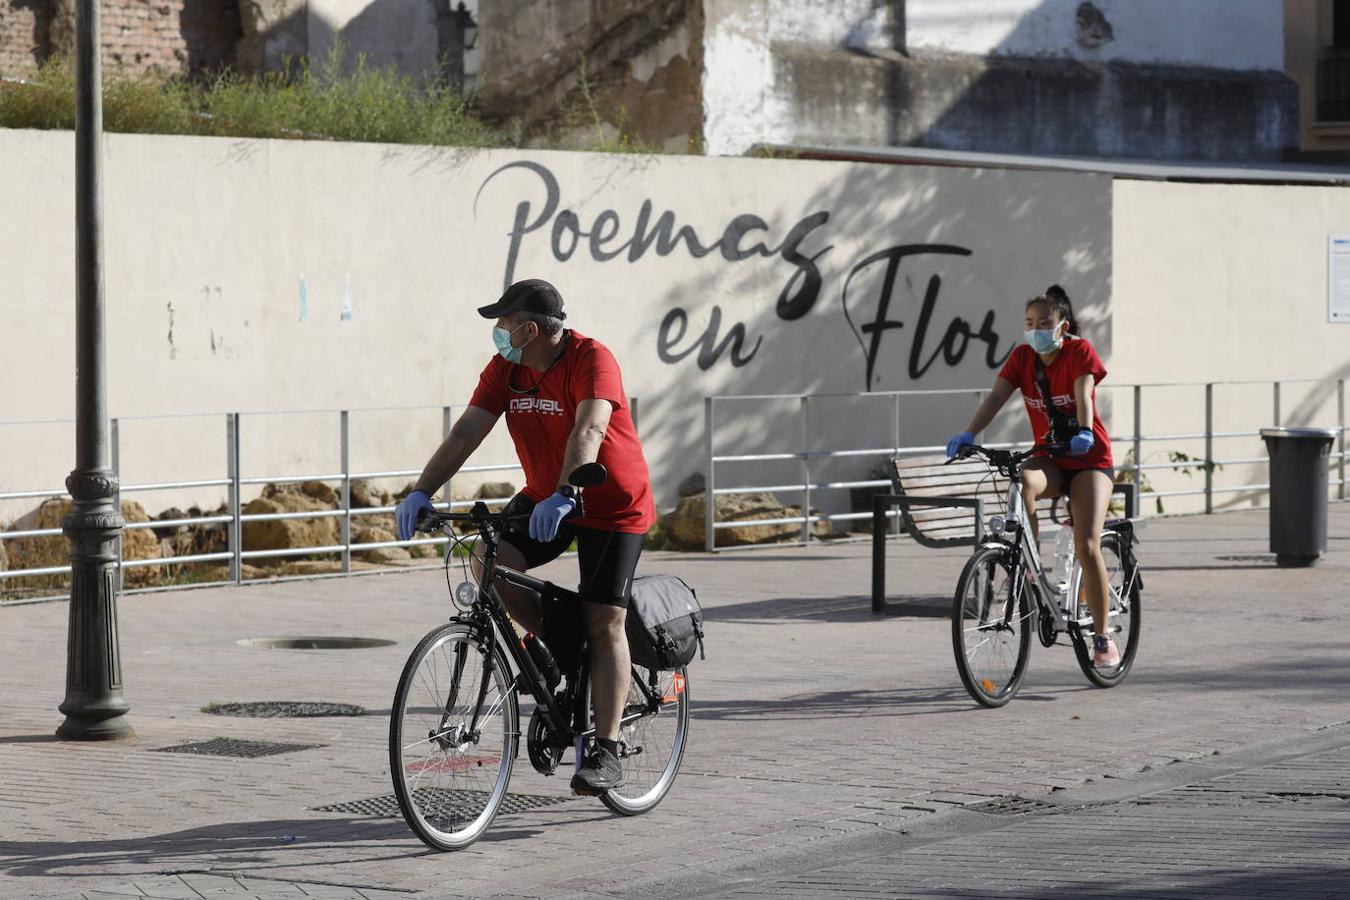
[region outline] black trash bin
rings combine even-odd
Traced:
[[[1329,471],[1329,453],[1337,432],[1329,429],[1313,428],[1267,428],[1260,431],[1269,453],[1270,509],[1270,548],[1279,566],[1311,566],[1326,551]]]

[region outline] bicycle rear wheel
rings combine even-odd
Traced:
[[[490,825],[504,799],[517,750],[519,728],[516,696],[510,671],[499,649],[491,655],[469,626],[453,622],[431,631],[412,652],[400,679],[391,712],[389,748],[393,787],[406,822],[423,842],[438,850],[458,850],[473,844]]]
[[[1007,703],[1016,693],[1027,668],[1032,633],[1035,628],[1034,614],[1025,581],[1017,598],[1012,596],[1013,571],[1006,551],[996,547],[978,548],[965,566],[958,582],[952,617],[953,646],[958,670],[963,684],[974,700],[985,706],[998,707]]]
[[[625,786],[601,794],[601,801],[614,812],[629,816],[642,814],[654,808],[669,791],[678,772],[687,741],[689,717],[689,688],[686,668],[656,672],[655,693],[662,702],[658,709],[648,712],[644,687],[650,689],[650,671],[635,664],[624,717],[637,716],[633,720],[621,725],[619,739]]]
[[[1114,668],[1106,669],[1094,667],[1090,635],[1080,632],[1073,641],[1076,655],[1081,669],[1090,682],[1100,687],[1111,687],[1121,682],[1129,672],[1138,649],[1141,620],[1139,583],[1132,570],[1127,570],[1122,536],[1109,531],[1102,534],[1101,547],[1107,570],[1109,594],[1109,631],[1120,653],[1120,663]]]

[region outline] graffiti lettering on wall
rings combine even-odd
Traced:
[[[586,222],[573,209],[561,208],[561,186],[551,170],[538,162],[523,160],[503,165],[483,180],[475,198],[475,213],[484,189],[500,174],[514,169],[530,174],[544,191],[541,205],[523,199],[517,203],[508,240],[503,286],[513,283],[524,241],[547,237],[552,258],[565,263],[582,249],[598,264],[623,258],[633,264],[652,251],[661,258],[680,251],[697,260],[716,253],[729,264],[754,259],[776,259],[787,266],[774,309],[777,318],[787,323],[802,319],[815,307],[825,285],[818,260],[834,247],[830,244],[813,251],[802,246],[831,220],[829,210],[816,211],[798,220],[777,243],[771,237],[778,229],[756,214],[743,212],[731,218],[714,241],[701,237],[692,225],[680,224],[675,212],[667,209],[654,218],[653,202],[646,198],[628,220],[616,210],[606,208]],[[841,296],[844,315],[859,342],[865,361],[865,384],[870,391],[879,379],[875,371],[887,333],[904,328],[904,323],[888,317],[900,266],[906,258],[928,255],[972,255],[967,248],[942,243],[890,246],[859,261],[845,278]],[[691,333],[689,310],[677,305],[664,315],[657,333],[657,356],[671,366],[692,356],[699,369],[707,371],[724,359],[733,367],[747,366],[762,348],[763,336],[750,337],[745,323],[729,322],[723,334],[723,310],[714,304],[701,334]],[[908,375],[918,380],[940,359],[948,366],[956,366],[964,357],[972,339],[986,343],[985,363],[995,369],[1007,355],[997,356],[1000,339],[994,327],[995,311],[989,310],[977,330],[960,317],[953,317],[930,350],[930,331],[942,280],[935,274],[929,280],[920,312],[910,336]],[[859,325],[854,316],[863,301],[849,290],[855,278],[880,263],[886,264],[873,316]]]
[[[901,262],[907,257],[929,254],[970,256],[971,250],[955,245],[933,244],[916,244],[891,247],[868,256],[856,265],[845,280],[841,298],[845,317],[862,347],[866,361],[865,383],[870,390],[876,379],[874,372],[886,332],[904,328],[904,322],[890,319],[888,315]],[[972,337],[984,341],[986,345],[985,362],[992,369],[1000,367],[1011,351],[996,356],[1000,339],[994,328],[995,311],[987,311],[978,332],[972,332],[969,324],[959,316],[951,319],[936,347],[925,356],[928,344],[929,330],[941,287],[941,277],[935,274],[929,278],[911,342],[907,368],[910,378],[917,380],[923,377],[940,356],[949,367],[961,363]],[[881,261],[886,265],[872,320],[858,326],[849,307],[850,289],[853,278]]]

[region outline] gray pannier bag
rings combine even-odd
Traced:
[[[665,575],[653,575],[634,578],[626,625],[632,663],[653,670],[671,670],[680,668],[692,660],[696,650],[703,659],[703,614],[693,590],[681,578]]]

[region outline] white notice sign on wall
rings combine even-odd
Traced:
[[[1328,240],[1328,285],[1329,323],[1350,323],[1350,234],[1331,234]]]

